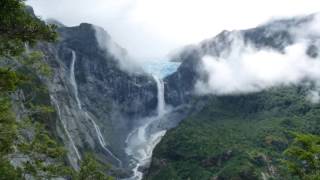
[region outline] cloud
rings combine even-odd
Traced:
[[[95,35],[100,48],[106,51],[107,55],[111,55],[116,59],[118,64],[120,68],[121,69],[129,73],[144,73],[144,70],[142,69],[141,62],[138,61],[134,58],[129,56],[126,50],[121,47],[115,42],[112,39],[106,31],[100,27],[94,25]]]
[[[73,25],[77,25],[82,22],[92,23],[105,28],[116,42],[128,50],[130,55],[140,58],[146,58],[163,57],[170,51],[184,45],[197,42],[203,39],[211,37],[225,29],[229,30],[249,28],[275,17],[291,16],[299,14],[305,14],[312,13],[320,9],[320,4],[314,0],[268,0],[263,1],[251,0],[244,0],[240,1],[232,0],[226,0],[222,1],[218,0],[148,0],[28,0],[28,3],[34,7],[36,13],[44,18],[54,18],[69,26]]]
[[[256,51],[254,48],[246,47],[240,54],[232,52],[231,56],[224,58],[217,58],[206,56],[202,59],[203,69],[209,74],[209,78],[207,82],[199,81],[195,88],[201,93],[228,94],[254,92],[277,86],[297,84],[306,79],[320,80],[320,59],[315,60],[305,54],[306,50],[306,44],[296,44],[286,48],[285,54],[281,54],[278,52],[270,50],[264,50]]]
[[[195,88],[198,94],[213,94],[217,95],[249,93],[256,92],[270,88],[280,86],[298,85],[307,81],[311,81],[316,86],[310,92],[307,97],[310,101],[314,103],[319,101],[320,79],[320,60],[318,47],[320,47],[319,40],[320,31],[317,29],[320,22],[319,15],[316,16],[313,21],[302,26],[295,26],[291,29],[287,29],[295,38],[295,43],[286,47],[283,53],[273,49],[263,48],[257,49],[253,44],[245,44],[241,34],[235,32],[230,38],[232,39],[231,50],[217,57],[206,55],[202,58],[200,72],[206,75],[206,79],[199,80],[196,84]],[[271,29],[277,31],[276,25],[275,29]]]

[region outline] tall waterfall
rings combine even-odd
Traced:
[[[83,111],[83,112],[85,115],[85,117],[91,121],[95,130],[100,146],[116,161],[117,161],[119,167],[123,166],[122,165],[122,161],[113,154],[106,146],[106,144],[100,129],[96,122],[94,120],[89,114],[89,113],[84,110],[82,110],[82,106],[81,103],[78,93],[78,89],[77,85],[74,71],[75,69],[76,58],[76,54],[73,50],[72,53],[72,60],[70,68],[70,78],[71,84],[73,87],[75,98],[79,109]]]
[[[78,165],[78,160],[81,160],[81,156],[79,152],[77,147],[76,147],[71,135],[70,134],[67,127],[66,123],[63,119],[62,120],[60,107],[57,101],[54,97],[55,96],[50,95],[51,101],[53,102],[57,109],[57,114],[59,119],[62,124],[64,130],[66,134],[69,141],[69,145],[71,146],[75,153],[77,157],[77,159],[71,159],[73,165],[77,167]]]
[[[78,93],[78,89],[75,77],[74,69],[75,70],[76,55],[74,51],[72,51],[72,60],[70,68],[70,80],[71,84],[73,87],[74,93],[76,100],[78,106],[80,110],[82,109],[81,104]]]
[[[158,128],[161,120],[166,113],[166,109],[164,97],[164,85],[163,80],[154,75],[153,77],[157,85],[157,98],[158,102],[157,105],[157,115],[153,117],[146,118],[142,120],[142,125],[131,132],[128,136],[126,140],[127,147],[126,148],[126,152],[132,159],[131,164],[134,174],[133,176],[127,180],[141,180],[143,177],[143,173],[139,171],[139,167],[148,166],[151,160],[152,152],[155,147],[160,141],[166,132],[166,131]]]
[[[154,80],[155,79],[157,86],[157,101],[158,99],[157,107],[157,111],[158,117],[164,116],[163,115],[165,112],[165,108],[164,91],[164,84],[163,80],[157,77],[158,76],[153,76]]]
[[[101,146],[113,159],[117,161],[119,167],[122,167],[122,161],[113,154],[106,146],[107,146],[100,129],[99,127],[90,115],[86,112],[85,113],[85,114],[88,120],[89,119],[90,119],[94,127],[97,134],[98,140]]]

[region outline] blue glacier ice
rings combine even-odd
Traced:
[[[173,73],[177,70],[181,63],[177,62],[172,62],[168,60],[152,60],[154,61],[150,61],[146,63],[145,63],[143,67],[146,72],[157,76],[160,78],[163,78],[167,76],[172,74]]]

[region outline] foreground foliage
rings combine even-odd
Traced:
[[[84,158],[84,160],[82,161],[79,173],[76,178],[78,180],[113,180],[114,178],[105,175],[105,171],[106,173],[109,169],[109,167],[101,164],[96,161],[93,155],[89,154],[87,154]]]
[[[113,179],[105,174],[109,169],[101,168],[100,164],[91,156],[86,157],[82,163],[80,172],[77,172],[66,165],[66,151],[61,144],[58,143],[48,131],[51,123],[54,111],[50,104],[50,100],[47,88],[40,81],[39,76],[50,76],[52,73],[49,66],[42,61],[43,56],[41,52],[31,51],[26,52],[26,47],[33,47],[36,43],[41,41],[52,42],[57,39],[56,27],[52,25],[48,25],[33,15],[32,8],[26,7],[23,0],[1,0],[0,3],[0,180],[42,179],[63,178],[80,180],[85,179]]]
[[[0,0],[0,5],[0,57],[7,57],[18,56],[25,51],[26,44],[30,45],[34,45],[39,41],[47,41],[51,42],[55,40],[57,36],[56,32],[54,31],[55,27],[51,25],[47,25],[42,21],[34,16],[30,11],[30,9],[26,7],[23,0]]]
[[[320,178],[320,136],[309,134],[294,133],[295,138],[291,145],[289,147],[284,153],[287,157],[285,161],[291,173],[297,176],[301,179],[311,180],[315,180]]]

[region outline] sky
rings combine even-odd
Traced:
[[[74,26],[84,22],[91,23],[103,27],[119,45],[127,49],[131,56],[142,59],[163,58],[172,51],[183,46],[199,42],[207,38],[211,38],[223,30],[245,29],[254,27],[265,22],[275,18],[308,14],[320,11],[320,3],[316,0],[225,0],[120,0],[28,0],[27,4],[33,6],[36,14],[44,19],[53,18],[68,26]]]

